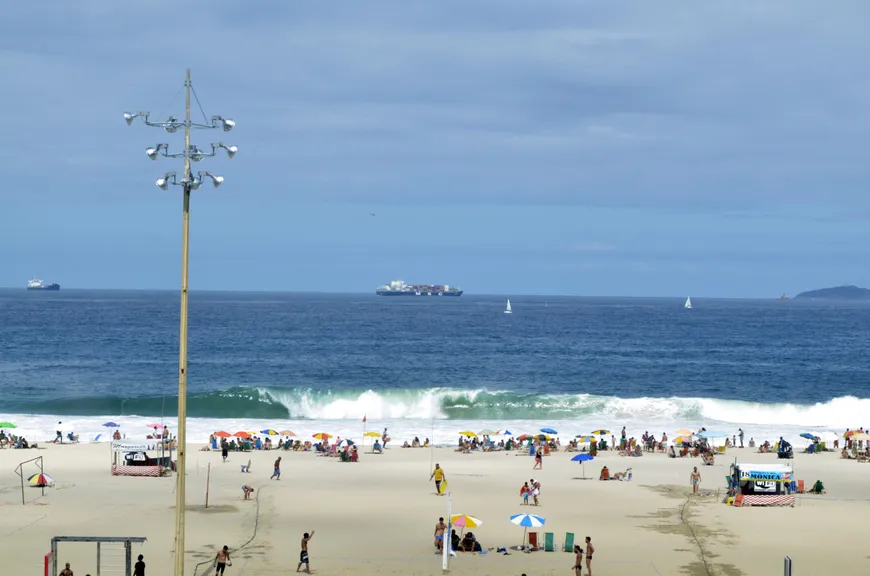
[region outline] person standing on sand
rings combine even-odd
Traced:
[[[582,576],[583,560],[583,553],[582,549],[580,545],[575,545],[573,550],[575,554],[575,561],[573,567],[576,576]]]
[[[430,482],[434,477],[435,481],[436,493],[440,495],[441,493],[441,485],[442,481],[446,478],[443,470],[437,462],[434,470],[430,478]]]
[[[740,428],[738,429],[739,433],[738,435],[740,444],[740,448],[744,448],[744,431]]]
[[[698,471],[697,467],[694,467],[690,478],[693,489],[693,495],[698,495],[699,485],[701,480],[701,476]]]
[[[144,557],[141,553],[138,557],[138,560],[134,567],[134,571],[133,576],[145,576],[145,568],[146,566],[143,560]]]
[[[222,461],[225,463],[228,457],[229,445],[225,437],[221,441],[221,445]]]
[[[64,569],[60,572],[59,576],[73,576],[73,572],[70,568],[70,563],[66,563]]]
[[[223,575],[226,566],[231,565],[231,560],[229,551],[226,545],[218,551],[215,558],[216,565],[216,569],[215,576]]]
[[[446,524],[444,522],[444,518],[440,517],[438,522],[435,527],[434,538],[435,536],[435,544],[436,548],[439,552],[443,551],[443,547],[444,535],[447,528]]]
[[[300,561],[297,567],[296,573],[300,572],[300,568],[304,563],[306,567],[306,573],[310,573],[309,556],[308,549],[307,547],[309,542],[313,537],[315,533],[313,529],[310,534],[305,532],[301,541],[301,546]]]
[[[543,452],[542,454],[542,449],[539,445],[535,453],[535,463],[532,470],[537,469],[542,469],[542,460]]]
[[[595,549],[591,542],[591,537],[587,536],[585,537],[586,547],[586,563],[588,574],[588,576],[592,576],[591,563],[592,557]]]
[[[274,470],[273,474],[270,478],[271,481],[271,479],[275,479],[280,480],[281,471],[280,470],[280,465],[282,458],[283,457],[278,457],[274,464]]]

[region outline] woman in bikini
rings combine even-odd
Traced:
[[[580,545],[575,545],[573,550],[575,554],[575,560],[573,568],[576,576],[582,576],[583,558],[583,553],[582,549]]]

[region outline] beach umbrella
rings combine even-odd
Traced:
[[[586,443],[597,440],[594,436],[590,436],[578,435],[574,438],[581,442]]]
[[[603,436],[610,435],[611,431],[604,429],[600,429],[591,432],[592,435]]]
[[[702,438],[708,439],[719,438],[726,438],[729,436],[727,433],[720,431],[703,431],[696,435]]]
[[[99,434],[94,438],[93,442],[98,442],[103,435],[104,434]]]
[[[510,517],[510,520],[513,524],[524,527],[523,545],[525,544],[526,540],[527,531],[529,527],[542,527],[545,523],[545,518],[527,514],[517,514]]]
[[[482,520],[472,516],[463,514],[457,514],[451,516],[451,525],[463,528],[476,528],[483,524]]]
[[[280,435],[289,436],[295,437],[297,435],[291,430],[282,430],[280,433]]]
[[[261,430],[260,433],[266,435],[278,435],[279,433],[273,429],[264,429],[266,430]]]
[[[0,428],[8,428],[13,429],[17,427],[12,423],[10,422],[0,422]]]
[[[583,478],[586,479],[585,472],[585,461],[591,461],[595,458],[591,455],[584,453],[575,455],[570,461],[576,461],[581,463],[583,471]]]
[[[315,440],[316,439],[323,441],[326,441],[333,437],[333,436],[327,433],[323,432],[319,433],[317,433],[312,436]]]
[[[34,486],[47,486],[52,485],[54,481],[49,475],[42,473],[34,474],[28,478],[28,483]]]
[[[239,438],[249,439],[251,436],[250,432],[243,431],[239,431],[232,435]]]
[[[472,437],[476,437],[479,436],[475,433],[471,431],[462,431],[458,433],[463,436]]]
[[[216,437],[223,438],[228,438],[232,436],[231,434],[225,431],[219,431],[214,433],[215,438]]]
[[[808,440],[813,440],[818,437],[810,433],[801,433],[799,437],[804,438]]]
[[[693,430],[685,429],[681,429],[674,432],[678,436],[689,436],[694,435],[694,431]]]
[[[557,430],[556,430],[552,428],[542,428],[541,427],[540,432],[548,434],[558,434]]]
[[[477,433],[480,435],[497,435],[501,434],[501,432],[496,430],[483,430]]]
[[[110,422],[107,422],[102,425],[104,427],[111,428],[115,428],[120,427],[120,425],[114,422]]]
[[[511,431],[507,430],[505,430],[503,434],[506,435],[512,435]]]
[[[363,435],[366,437],[379,438],[381,437],[381,433],[373,431],[369,431],[371,432],[367,432]]]
[[[685,442],[690,442],[692,441],[692,437],[691,435],[688,435],[684,436],[678,436],[674,441],[675,444],[681,444]]]
[[[859,432],[861,433],[854,434],[849,438],[853,441],[865,441],[870,440],[870,434],[869,434],[865,432]]]
[[[859,433],[859,431],[857,430],[850,430],[846,432],[843,435],[844,438],[849,438],[854,435]],[[1,425],[0,425],[1,428],[3,426]]]
[[[341,439],[337,444],[338,446],[347,445],[353,445],[355,441],[348,439]]]
[[[147,424],[146,427],[151,428],[161,428],[164,426],[161,424],[151,423],[153,424]]]

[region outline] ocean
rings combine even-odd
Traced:
[[[870,345],[870,304],[693,298],[694,309],[683,309],[683,299],[593,298],[510,296],[514,314],[504,315],[505,297],[465,295],[460,298],[380,297],[373,294],[227,293],[193,291],[190,297],[188,388],[188,441],[204,442],[214,430],[292,429],[301,439],[323,431],[355,439],[366,430],[388,430],[395,442],[417,437],[441,444],[455,443],[458,431],[494,428],[518,434],[553,426],[563,440],[603,427],[618,432],[624,425],[633,436],[703,427],[760,439],[797,438],[801,432],[836,432],[870,424],[870,368],[865,355]],[[103,423],[114,420],[128,438],[145,437],[149,424],[165,422],[176,429],[179,300],[177,292],[63,290],[55,293],[0,289],[0,420],[12,421],[29,440],[46,441],[58,429],[79,434],[82,440],[106,439]]]

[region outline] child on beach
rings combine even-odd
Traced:
[[[243,485],[242,488],[244,495],[244,500],[250,500],[250,495],[254,492],[253,488],[247,485]]]
[[[306,568],[306,573],[310,573],[309,556],[307,547],[309,542],[314,536],[314,530],[312,530],[310,534],[305,532],[301,541],[301,546],[300,561],[297,567],[297,574],[304,563]]]
[[[529,498],[531,490],[528,482],[525,482],[523,486],[521,487],[520,494],[523,498],[523,505],[529,505]]]

